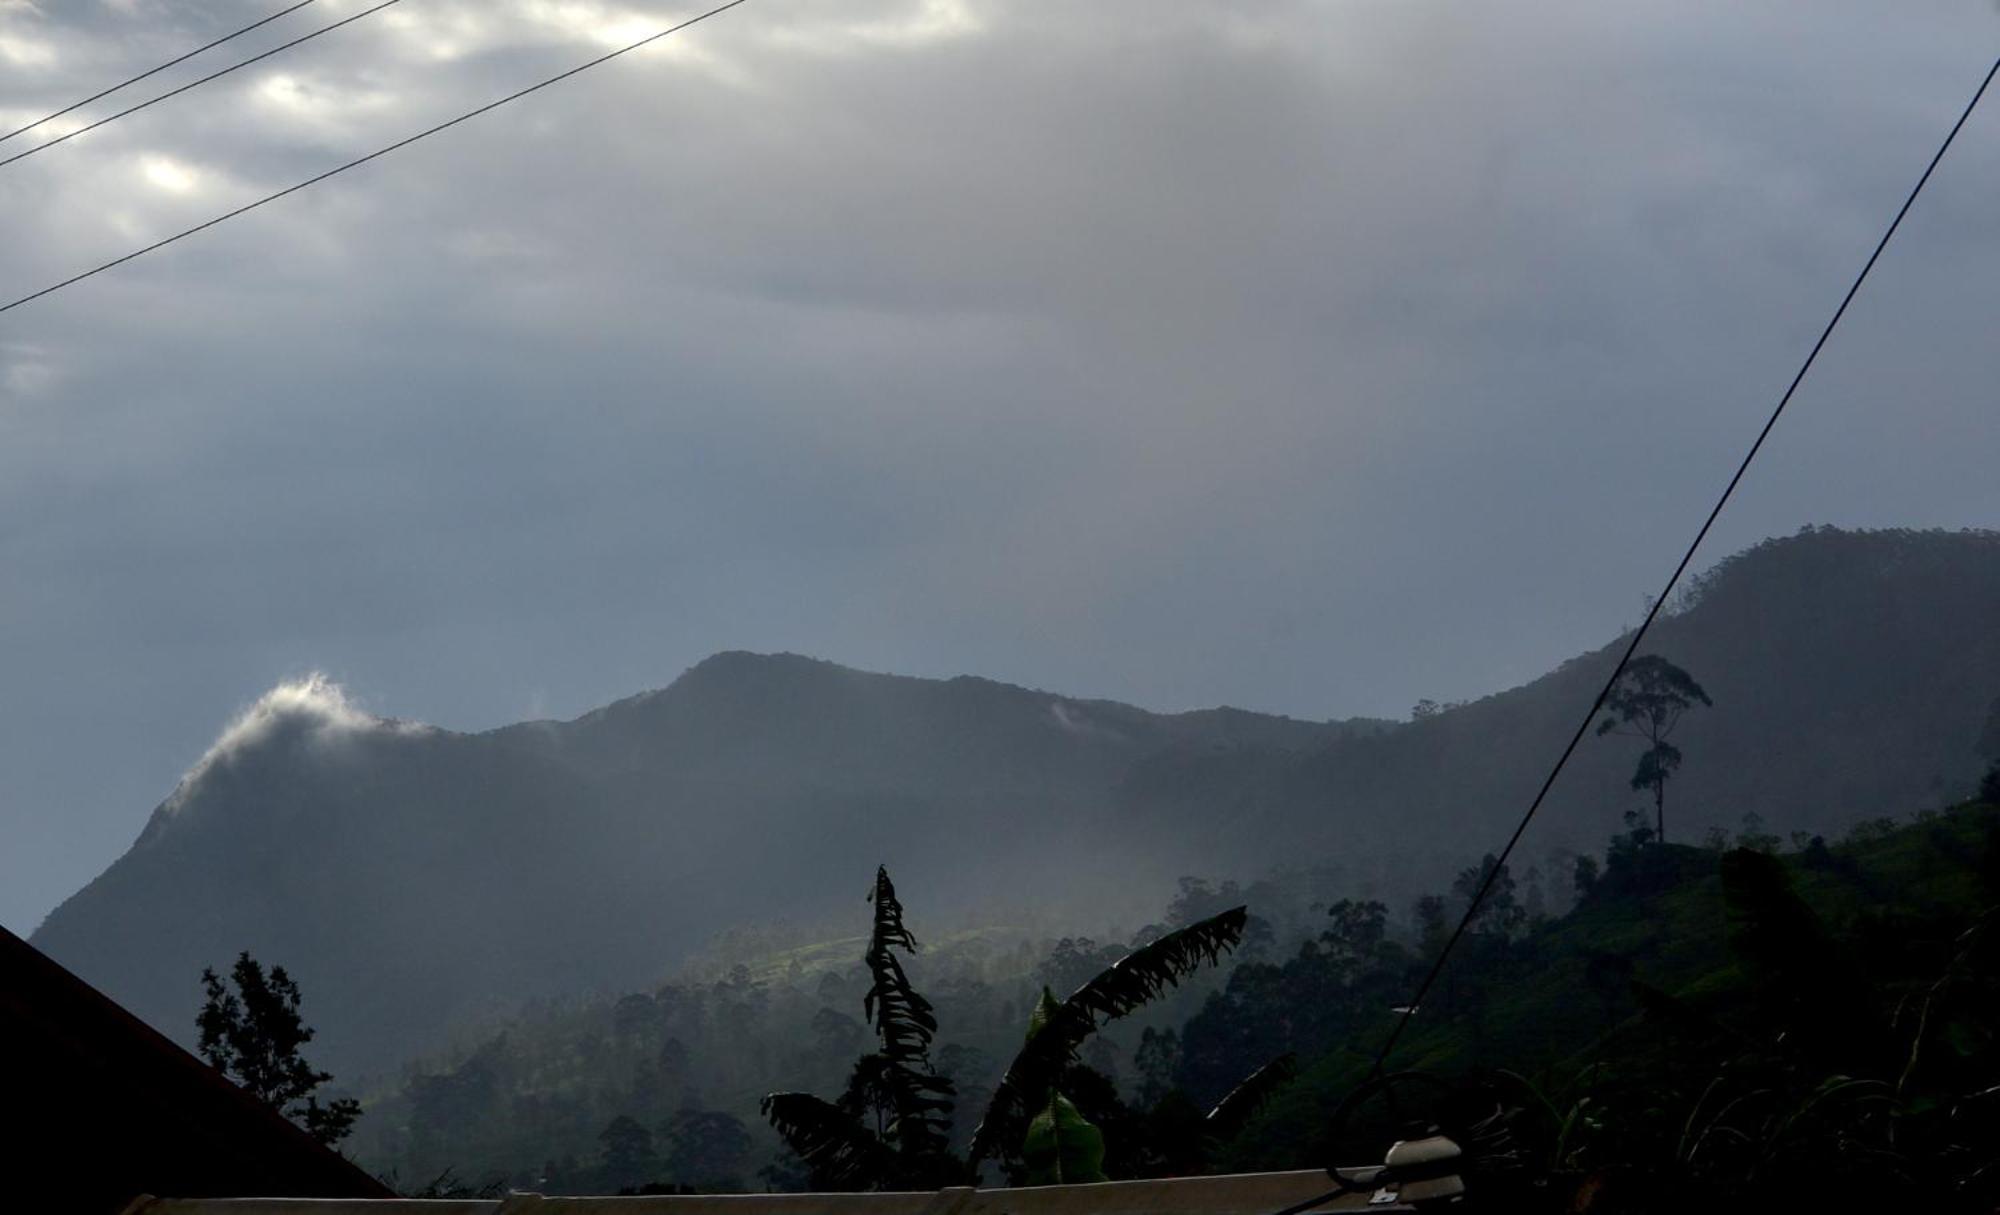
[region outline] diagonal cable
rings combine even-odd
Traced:
[[[0,160],[1,168],[35,154],[201,86],[352,23],[400,2],[400,0],[381,0],[377,4],[214,72],[144,101]]]
[[[179,64],[204,52],[219,46],[311,4],[315,0],[298,0],[298,2],[251,23],[156,66],[13,130],[0,135],[0,143],[9,140]]]
[[[1618,662],[1471,899],[1470,904],[1423,979],[1414,997],[1401,1008],[1398,1018],[1374,1059],[1368,1078],[1354,1091],[1359,1092],[1386,1079],[1385,1065],[1403,1033],[1436,982],[1455,946],[1461,941],[1510,856],[1664,606],[1700,546],[1729,501],[1884,250],[2000,70],[2000,59],[1996,59],[1888,226],[1754,440],[1619,658]],[[1329,1167],[1336,1188],[1278,1210],[1271,1215],[1303,1215],[1357,1189],[1339,1172]]]
[[[746,2],[746,0],[731,0],[698,15],[391,144],[141,248],[0,306],[1,314],[133,260],[393,152],[690,27]]]
[[[1441,973],[1454,947],[1465,935],[1506,862],[1659,615],[1701,545],[1733,495],[1874,266],[2000,70],[2000,59],[1996,59],[1887,227],[1754,440],[1623,651],[1615,667],[1554,764],[1528,808],[1471,899],[1470,904],[1379,1050],[1370,1073],[1370,1082],[1380,1078],[1390,1053]]]

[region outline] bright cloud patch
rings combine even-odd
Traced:
[[[770,21],[761,26],[770,40],[797,52],[821,56],[841,56],[872,50],[907,51],[981,34],[987,23],[963,0],[919,0],[912,4],[893,7],[886,13],[857,19],[850,16],[829,19],[819,11],[787,21]]]
[[[30,343],[0,343],[0,403],[41,393],[54,383],[56,371],[53,361],[42,348]]]
[[[191,169],[172,159],[162,156],[148,156],[141,162],[141,172],[146,181],[156,188],[172,194],[186,194],[195,190],[200,182],[197,176]]]
[[[55,48],[48,43],[0,32],[0,59],[18,68],[45,68],[52,65],[56,60]]]
[[[185,777],[181,788],[186,789],[207,769],[285,729],[298,730],[317,741],[339,739],[370,731],[420,732],[432,728],[424,725],[380,718],[357,707],[342,688],[322,673],[314,672],[301,679],[282,683],[262,696],[231,723]]]

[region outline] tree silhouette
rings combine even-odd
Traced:
[[[646,1181],[655,1163],[652,1133],[633,1117],[620,1114],[597,1136],[602,1144],[601,1170],[606,1187],[613,1189],[638,1186]]]
[[[936,1073],[928,1054],[938,1026],[930,1002],[911,986],[895,950],[914,953],[918,944],[903,922],[903,910],[885,868],[879,866],[873,894],[874,924],[866,959],[873,983],[864,997],[864,1011],[875,1027],[881,1046],[877,1082],[889,1117],[887,1133],[905,1162],[908,1177],[917,1177],[946,1156],[953,1091],[951,1083]]]
[[[1632,789],[1653,791],[1656,813],[1655,839],[1664,842],[1664,791],[1667,781],[1683,761],[1683,753],[1668,740],[1684,714],[1695,705],[1712,706],[1712,701],[1699,684],[1684,670],[1659,655],[1646,655],[1629,662],[1604,702],[1607,717],[1598,725],[1598,735],[1617,734],[1640,739],[1648,744],[1641,753],[1630,781]]]
[[[938,1027],[929,1001],[912,989],[895,952],[916,949],[886,870],[879,869],[873,894],[875,922],[865,959],[873,980],[863,1004],[881,1042],[881,1050],[858,1058],[844,1094],[833,1103],[804,1092],[775,1092],[762,1099],[763,1114],[808,1171],[813,1190],[929,1189],[962,1182],[967,1170],[948,1147],[953,1084],[932,1065],[928,1050]],[[1019,1159],[1032,1129],[1060,1173],[1075,1174],[1092,1157],[1076,1136],[1089,1137],[1075,1109],[1057,1104],[1057,1086],[1067,1078],[1095,1078],[1111,1097],[1110,1082],[1081,1065],[1076,1052],[1099,1026],[1147,1003],[1203,965],[1212,965],[1242,940],[1248,913],[1241,905],[1166,935],[1116,960],[1059,1002],[1047,990],[1031,1021],[1027,1041],[995,1089],[969,1149],[974,1172],[983,1159]]]
[[[903,910],[886,869],[880,867],[870,896],[875,917],[865,960],[872,982],[862,1004],[880,1042],[879,1051],[858,1058],[844,1094],[834,1103],[800,1092],[773,1093],[762,1099],[763,1114],[809,1170],[815,1189],[935,1188],[949,1183],[962,1170],[949,1152],[949,1118],[954,1086],[932,1066],[928,1050],[938,1028],[930,1002],[911,986],[896,951],[914,952],[918,943],[903,922]]]
[[[320,1143],[332,1146],[350,1134],[360,1105],[352,1098],[336,1098],[322,1106],[313,1092],[333,1078],[330,1073],[313,1069],[299,1052],[315,1033],[301,1021],[299,988],[281,965],[268,971],[246,951],[240,954],[230,974],[236,991],[232,992],[210,967],[201,972],[207,1001],[197,1018],[201,1056],[252,1095],[300,1125]]]
[[[1148,1107],[1156,1105],[1175,1088],[1175,1077],[1182,1061],[1178,1030],[1171,1028],[1162,1030],[1146,1027],[1134,1054],[1134,1065],[1140,1077],[1139,1098],[1142,1105]]]
[[[725,1112],[685,1107],[660,1128],[665,1147],[664,1164],[675,1181],[702,1191],[715,1191],[738,1187],[754,1144],[742,1121]]]
[[[1516,898],[1514,880],[1508,868],[1492,853],[1484,855],[1480,865],[1462,870],[1455,879],[1452,888],[1452,897],[1468,906],[1491,877],[1491,884],[1470,926],[1474,933],[1488,933],[1510,938],[1518,934],[1525,925],[1526,913]]]

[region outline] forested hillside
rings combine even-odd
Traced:
[[[872,982],[861,958],[867,937],[857,936],[766,951],[769,940],[741,939],[681,977],[648,990],[551,1004],[447,1055],[414,1064],[372,1102],[356,1150],[377,1167],[407,1179],[429,1179],[448,1169],[463,1181],[504,1179],[556,1191],[607,1191],[663,1179],[710,1188],[801,1187],[803,1175],[756,1112],[764,1094],[785,1088],[837,1094],[872,1041],[863,999]],[[1067,993],[1131,948],[1245,898],[1246,891],[1189,880],[1158,921],[1115,943],[1083,937],[1046,938],[1008,927],[931,935],[921,905],[908,913],[923,946],[908,964],[911,979],[933,1004],[940,1029],[932,1060],[958,1087],[951,1143],[961,1153],[1007,1061],[1022,1041],[1030,1011],[1044,986]],[[1270,956],[1280,933],[1293,940],[1314,928],[1310,891],[1332,889],[1336,875],[1317,874],[1258,884],[1249,893],[1276,921],[1260,919],[1249,956]],[[1194,1012],[1227,972],[1198,977],[1123,1031],[1094,1043],[1089,1056],[1111,1077],[1127,1075],[1141,1028],[1171,1026]],[[696,1113],[708,1144],[673,1146]],[[623,1126],[623,1146],[614,1150],[604,1136],[615,1123]],[[865,928],[866,907],[855,903],[852,926]]]
[[[1394,1060],[1451,1082],[1452,1091],[1402,1084],[1404,1113],[1451,1119],[1469,1141],[1465,1110],[1500,1114],[1515,1163],[1486,1178],[1496,1188],[1534,1177],[1545,1200],[1577,1188],[1577,1209],[1609,1211],[1843,1209],[1859,1186],[1898,1176],[1906,1199],[1937,1209],[1989,1211],[2000,1196],[2000,1109],[1993,1102],[2000,1060],[1992,1030],[2000,998],[2000,766],[1993,768],[1980,801],[1857,825],[1842,842],[1749,830],[1700,848],[1649,843],[1643,830],[1614,839],[1606,864],[1577,869],[1578,904],[1568,915],[1537,924],[1501,884]],[[1416,962],[1436,949],[1439,923],[1419,913],[1414,939],[1382,933],[1376,916],[1347,907],[1320,938],[1280,965],[1244,966],[1181,1032],[1179,1080],[1199,1095],[1240,1060],[1287,1048],[1312,1062],[1221,1156],[1226,1169],[1288,1167],[1334,1159],[1361,1159],[1392,1130],[1380,1097],[1345,1124],[1333,1114],[1362,1083],[1392,1017],[1388,1002],[1411,989]]]
[[[1860,1146],[1934,1173],[1911,1182],[1941,1196],[1993,1154],[1964,1140],[2000,1124],[2000,1111],[1926,1118],[2000,1081],[2000,1058],[1987,1027],[1999,996],[1986,929],[2000,900],[2000,804],[1978,801],[1859,825],[1843,840],[1776,837],[1751,822],[1696,846],[1653,843],[1643,827],[1614,837],[1604,861],[1583,857],[1557,896],[1505,873],[1395,1060],[1450,1086],[1412,1085],[1400,1101],[1442,1118],[1469,1092],[1504,1109],[1524,1165],[1562,1185],[1643,1177],[1688,1201],[1755,1193],[1754,1185],[1837,1189],[1842,1153]],[[936,1007],[938,1072],[955,1085],[950,1144],[960,1155],[1016,1048],[1037,991],[1073,989],[1128,949],[1242,899],[1253,919],[1233,959],[1089,1038],[1067,1091],[1106,1138],[1105,1170],[1115,1177],[1363,1163],[1399,1133],[1378,1101],[1343,1119],[1339,1104],[1366,1079],[1373,1052],[1483,870],[1473,866],[1448,888],[1393,907],[1376,901],[1319,899],[1332,874],[1235,889],[1189,879],[1163,919],[1121,946],[990,932],[936,942],[912,959],[911,978]],[[450,1058],[415,1067],[392,1094],[370,1103],[362,1156],[397,1175],[583,1192],[656,1184],[712,1189],[804,1188],[807,1174],[757,1117],[757,1098],[779,1087],[837,1094],[870,1038],[860,1003],[868,985],[860,937],[738,961],[723,975],[539,1013]],[[1251,1072],[1287,1057],[1299,1065],[1242,1131],[1216,1141],[1203,1114]],[[1690,1160],[1691,1125],[1714,1141]]]

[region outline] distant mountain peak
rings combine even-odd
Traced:
[[[830,661],[790,651],[760,651],[732,649],[719,651],[695,664],[688,672],[769,669],[818,670],[834,670],[843,671],[852,669]]]
[[[641,697],[675,693],[683,695],[719,689],[732,689],[755,685],[788,684],[808,681],[865,678],[873,677],[887,679],[894,676],[878,676],[830,661],[788,651],[766,652],[743,650],[727,650],[717,652],[687,668],[667,687]]]

